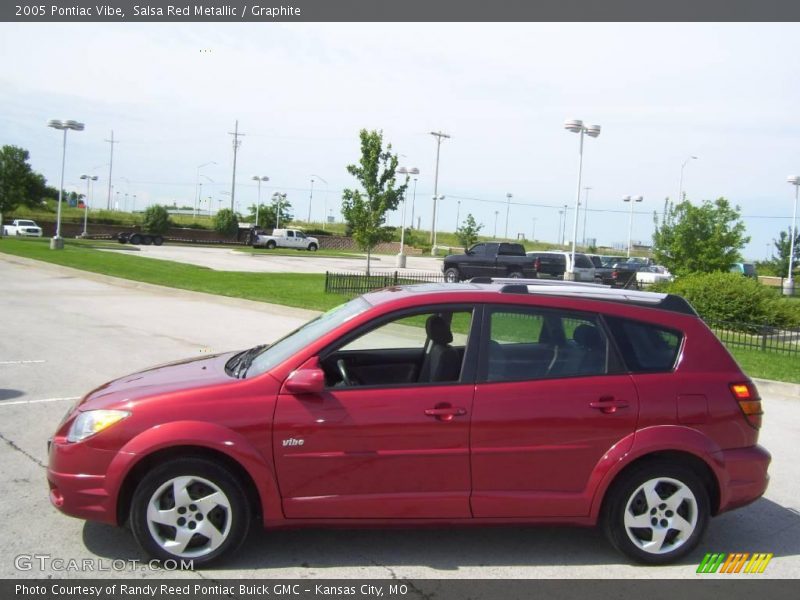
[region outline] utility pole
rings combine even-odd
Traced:
[[[437,147],[435,171],[433,211],[432,218],[432,225],[430,239],[430,243],[433,244],[434,238],[434,233],[436,226],[436,221],[437,203],[436,198],[438,198],[438,173],[439,169],[440,147],[443,138],[448,139],[452,136],[442,132],[430,132],[430,134],[437,138]],[[432,254],[435,254],[435,248],[432,248]]]
[[[111,208],[112,181],[113,154],[114,144],[120,142],[114,140],[114,133],[111,129],[111,139],[103,140],[110,143],[110,158],[109,169],[108,188],[107,205],[107,209],[110,210]]]
[[[236,176],[236,168],[237,152],[241,143],[238,138],[245,135],[245,134],[238,132],[238,118],[235,122],[235,132],[229,132],[230,135],[234,136],[233,143],[233,167],[232,178],[231,201],[231,211],[234,211],[235,190]]]

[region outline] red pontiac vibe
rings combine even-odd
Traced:
[[[198,566],[235,551],[257,519],[265,528],[286,526],[553,523],[602,526],[613,546],[634,560],[657,565],[674,561],[696,547],[712,516],[751,503],[765,493],[770,454],[757,443],[762,411],[757,389],[687,302],[676,296],[584,285],[513,283],[436,284],[391,288],[361,296],[320,316],[270,346],[173,363],[114,380],[89,393],[68,413],[50,442],[48,475],[51,502],[67,515],[119,525],[128,522],[144,552],[161,559],[193,559]]]

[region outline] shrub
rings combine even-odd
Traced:
[[[144,231],[153,234],[163,234],[170,228],[171,222],[166,208],[159,205],[150,205],[145,211],[142,220],[142,227]]]
[[[695,273],[678,279],[671,283],[659,285],[656,289],[683,296],[691,303],[703,319],[741,323],[777,326],[800,326],[800,304],[781,297],[779,291],[759,283],[756,279],[745,277],[735,273]]]
[[[219,233],[226,236],[230,236],[235,235],[238,231],[239,224],[237,215],[231,209],[220,209],[214,217],[214,229]]]

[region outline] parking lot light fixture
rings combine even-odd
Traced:
[[[584,125],[583,120],[567,120],[564,124],[564,128],[571,132],[579,134],[578,176],[577,181],[577,188],[573,229],[570,266],[568,270],[565,274],[565,279],[571,280],[575,279],[574,270],[580,201],[581,189],[582,167],[583,148],[584,134],[594,138],[598,137],[601,131],[601,125]]]
[[[795,194],[793,212],[792,222],[790,230],[790,241],[789,262],[787,280],[784,284],[783,289],[785,295],[794,295],[793,269],[794,265],[795,238],[797,237],[797,225],[796,221],[797,217],[798,191],[800,188],[800,176],[795,176],[787,177],[787,182],[795,187]]]
[[[91,176],[87,174],[82,174],[79,179],[85,179],[87,183],[87,191],[86,198],[84,204],[84,224],[83,228],[82,237],[87,238],[88,209],[90,193],[90,185],[92,181],[97,181],[99,176]]]
[[[697,160],[699,157],[692,155],[687,157],[682,164],[680,172],[679,187],[679,192],[677,200],[678,203],[682,202],[683,198],[683,184],[684,170],[687,164],[692,160]]]
[[[74,120],[63,120],[51,119],[46,126],[63,131],[62,157],[61,180],[59,190],[57,210],[57,219],[55,236],[50,240],[50,249],[63,249],[63,239],[61,236],[61,207],[64,182],[65,162],[67,134],[67,130],[79,131],[83,131],[85,126],[84,124]]]
[[[261,176],[253,175],[252,180],[256,181],[258,185],[258,191],[256,208],[255,219],[255,227],[259,227],[259,212],[261,201],[261,183],[270,181],[268,176]]]
[[[643,196],[637,196],[633,197],[629,196],[625,196],[622,201],[630,203],[629,231],[627,249],[627,256],[629,259],[631,255],[632,235],[632,226],[633,210],[635,203],[643,202]]]
[[[407,194],[405,190],[402,197],[403,207],[401,218],[401,231],[400,250],[396,258],[396,266],[399,268],[405,268],[406,264],[406,256],[404,250],[404,240],[407,204]],[[409,168],[402,166],[397,169],[396,173],[406,176],[406,186],[408,182],[409,175],[417,174],[419,173],[419,169],[415,167]]]

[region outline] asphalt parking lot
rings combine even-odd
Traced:
[[[66,571],[34,562],[29,570],[17,557],[42,555],[63,559],[142,560],[142,556],[127,530],[67,518],[49,505],[45,476],[46,442],[72,401],[106,380],[161,362],[244,347],[272,340],[308,319],[314,313],[253,302],[235,300],[107,278],[0,254],[0,301],[2,320],[0,331],[0,518],[4,524],[0,558],[0,577],[120,577],[115,571]],[[753,505],[714,519],[702,545],[679,565],[655,568],[634,566],[613,551],[599,531],[579,528],[525,527],[437,529],[253,531],[238,555],[214,569],[177,575],[190,578],[538,578],[696,578],[695,569],[706,552],[773,552],[775,557],[762,577],[796,578],[800,576],[800,415],[800,399],[787,389],[764,386],[766,417],[760,441],[773,453],[772,480],[766,496]],[[175,577],[174,573],[146,568],[125,574],[138,578]]]
[[[221,271],[265,272],[288,273],[324,273],[328,271],[364,272],[367,258],[327,257],[305,251],[296,251],[297,256],[288,256],[261,251],[257,252],[241,251],[228,248],[223,248],[171,245],[163,246],[120,246],[118,250],[107,250],[111,252],[128,251],[133,255],[185,263]],[[397,270],[401,273],[416,271],[433,271],[441,273],[442,265],[441,259],[422,256],[407,256],[407,269],[396,269],[395,264],[396,256],[378,255],[371,258],[371,270],[376,271],[393,271]]]

